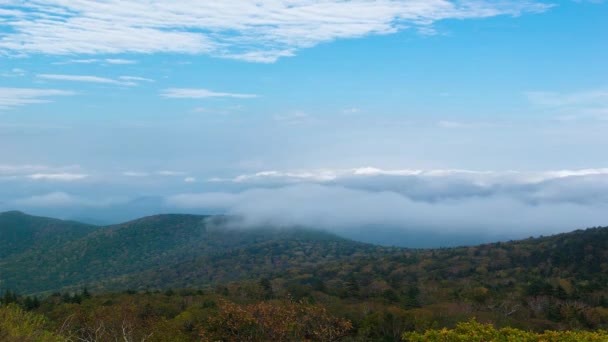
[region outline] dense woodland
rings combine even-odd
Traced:
[[[449,336],[448,341],[471,340],[461,337],[468,334],[492,334],[490,340],[508,340],[509,334],[520,334],[523,340],[606,341],[608,337],[601,329],[608,328],[608,228],[593,228],[559,235],[468,247],[421,250],[381,247],[347,240],[325,232],[297,228],[236,230],[227,228],[223,218],[182,215],[160,215],[109,227],[97,227],[9,212],[0,215],[0,286],[3,290],[0,313],[0,340],[9,340],[8,336],[31,335],[33,341],[71,340],[106,341],[127,337],[127,341],[242,341],[273,340],[364,341],[433,340],[434,336]],[[544,333],[545,330],[572,331],[560,333]]]

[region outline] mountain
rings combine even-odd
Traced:
[[[95,227],[64,221],[29,216],[19,213],[5,213],[6,218],[4,230],[12,234],[9,241],[13,241],[29,232],[17,251],[6,254],[0,261],[2,268],[0,286],[24,293],[52,291],[66,287],[87,285],[96,288],[111,289],[152,287],[156,288],[177,287],[199,287],[215,283],[246,278],[287,268],[290,264],[272,261],[262,266],[253,264],[261,251],[269,251],[268,257],[296,254],[301,249],[303,253],[313,250],[327,260],[342,259],[357,253],[369,253],[383,248],[347,240],[326,232],[301,229],[235,229],[223,228],[222,222],[226,218],[194,215],[156,215],[121,224],[102,227]],[[189,277],[166,276],[168,272],[186,269]],[[227,262],[238,266],[230,265],[229,271],[219,269]],[[50,244],[49,232],[55,232],[56,236]],[[12,216],[20,219],[8,220]]]
[[[231,301],[250,303],[262,300],[286,298],[325,305],[334,315],[348,318],[365,340],[380,340],[380,334],[389,340],[409,329],[417,330],[437,326],[452,326],[457,322],[473,317],[502,326],[511,326],[534,330],[607,328],[608,321],[608,228],[592,228],[552,236],[455,248],[411,249],[378,246],[349,240],[327,232],[299,227],[279,229],[261,227],[246,229],[231,228],[231,217],[171,214],[150,216],[120,224],[100,227],[73,222],[30,216],[17,212],[0,213],[2,255],[0,259],[0,288],[27,294],[47,295],[62,290],[65,295],[48,297],[48,309],[69,305],[84,298],[73,295],[85,287],[100,296],[96,303],[100,309],[120,299],[125,306],[135,301],[160,310],[170,301],[178,314],[185,302],[159,295],[152,297],[143,294],[180,289],[186,298],[196,292],[202,306],[211,297],[219,296]],[[135,298],[109,293],[128,290]]]
[[[0,212],[0,259],[34,249],[49,250],[60,247],[67,242],[84,236],[98,228],[94,226],[72,221],[66,221],[55,219],[27,215],[18,211]]]

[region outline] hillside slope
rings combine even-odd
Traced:
[[[85,286],[95,292],[130,290],[141,291],[186,288],[264,294],[261,298],[272,297],[309,298],[330,303],[340,300],[356,316],[378,305],[393,307],[397,310],[424,310],[416,312],[447,324],[474,316],[499,323],[541,330],[545,328],[582,328],[608,325],[608,228],[594,228],[546,237],[455,248],[413,250],[383,247],[347,240],[329,233],[307,229],[229,229],[221,224],[225,218],[191,215],[157,215],[113,226],[94,228],[86,234],[47,248],[30,248],[0,259],[0,287],[23,293],[48,293],[59,290],[78,290]]]
[[[279,246],[289,242],[315,249],[315,254],[321,254],[327,259],[348,257],[354,254],[383,248],[350,241],[325,232],[299,229],[262,229],[240,230],[219,228],[218,223],[222,218],[192,215],[156,215],[121,224],[89,230],[87,234],[75,234],[63,239],[61,244],[41,245],[36,248],[22,249],[21,253],[12,253],[1,259],[0,286],[24,293],[51,291],[71,286],[90,286],[100,288],[120,289],[124,286],[139,288],[148,287],[161,288],[173,285],[182,287],[207,285],[213,282],[248,278],[274,270],[277,263],[270,263],[271,267],[254,272],[253,261],[260,250],[272,251],[275,256],[289,255],[298,251],[287,246]],[[168,270],[178,270],[190,267],[188,273],[197,275],[192,279],[170,277],[165,274]],[[50,219],[34,218],[40,227],[45,227],[63,222]],[[69,231],[73,224],[66,221],[63,230]],[[225,270],[220,269],[227,259],[230,268]],[[206,266],[214,270],[201,273]],[[15,221],[14,225],[21,227],[21,221]],[[242,255],[252,255],[243,260]],[[11,231],[20,230],[12,226]]]
[[[75,222],[28,215],[18,211],[0,212],[0,259],[16,254],[22,253],[26,251],[40,248],[48,250],[61,247],[65,243],[83,236],[97,229],[95,226]]]

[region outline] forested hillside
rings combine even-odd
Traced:
[[[59,220],[55,219],[32,216],[16,211],[0,213],[0,258],[6,258],[13,255],[36,249],[51,250],[62,247],[64,243],[81,237],[95,230],[97,227],[76,222]]]
[[[225,334],[237,328],[256,340],[271,330],[288,340],[295,336],[323,340],[313,332],[316,328],[332,333],[335,339],[399,341],[405,332],[450,327],[474,317],[483,322],[527,330],[599,329],[608,327],[608,228],[592,228],[554,236],[457,248],[418,250],[381,247],[352,241],[324,232],[300,228],[288,229],[228,229],[223,224],[226,218],[188,215],[159,215],[109,227],[92,227],[69,222],[32,218],[23,214],[9,213],[0,216],[18,216],[22,222],[40,222],[44,234],[34,234],[30,245],[1,258],[0,278],[4,304],[14,303],[47,317],[47,328],[54,333],[74,311],[78,319],[70,317],[69,333],[77,335],[101,322],[118,322],[120,318],[129,317],[134,333],[151,333],[158,327],[192,341],[201,337],[231,340]],[[5,219],[0,227],[2,234],[21,230],[21,224]],[[272,320],[272,315],[287,316],[293,314],[290,328]],[[236,321],[216,322],[213,317],[232,317]],[[312,320],[326,325],[314,328],[309,325]],[[52,238],[55,228],[62,240]],[[39,231],[34,225],[27,225],[27,230]]]
[[[26,293],[41,293],[54,291],[64,288],[89,286],[97,290],[136,288],[136,289],[178,287],[198,287],[242,279],[249,279],[306,265],[316,265],[357,256],[369,256],[390,253],[391,249],[350,241],[326,232],[300,228],[280,229],[230,229],[221,224],[225,218],[190,215],[156,215],[117,225],[97,228],[80,227],[79,234],[73,234],[60,240],[51,234],[35,236],[28,246],[23,245],[21,253],[14,253],[0,260],[2,271],[0,275],[0,287]],[[62,234],[73,226],[72,222],[32,217],[30,221],[39,222],[39,227]],[[21,234],[22,225],[18,222],[8,224],[0,229],[15,234]]]

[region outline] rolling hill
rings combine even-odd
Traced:
[[[365,322],[376,318],[375,326],[402,316],[398,335],[406,329],[430,328],[433,321],[445,327],[474,316],[501,325],[535,330],[608,327],[608,228],[593,228],[545,237],[464,247],[432,249],[408,249],[377,246],[349,240],[327,232],[302,228],[273,229],[269,228],[235,229],[226,224],[227,217],[187,215],[156,215],[116,225],[100,227],[9,212],[0,215],[3,253],[0,259],[0,288],[27,294],[47,295],[57,291],[75,294],[85,287],[94,293],[129,290],[129,293],[145,293],[175,289],[186,289],[215,293],[236,300],[260,300],[272,298],[288,298],[324,303],[335,313],[357,322],[356,329],[363,329]]]
[[[34,249],[52,250],[61,246],[67,242],[84,236],[97,229],[97,227],[72,221],[66,221],[44,217],[30,216],[18,211],[0,212],[0,259],[2,259]]]
[[[271,258],[302,253],[302,259],[313,250],[319,262],[344,259],[358,253],[371,254],[389,249],[373,246],[344,239],[326,232],[302,229],[226,229],[221,227],[222,217],[215,217],[191,215],[156,215],[112,226],[97,227],[66,221],[29,216],[21,213],[11,212],[0,215],[3,241],[9,247],[15,246],[0,259],[0,287],[15,290],[21,293],[32,293],[54,291],[67,287],[86,286],[102,289],[189,287],[199,287],[215,283],[254,277],[259,275],[283,270],[294,265],[276,259],[257,264],[261,251],[268,251],[266,257]],[[169,277],[166,273],[188,268],[189,277]]]

